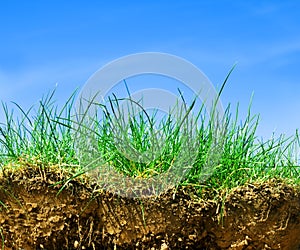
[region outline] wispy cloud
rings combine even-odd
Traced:
[[[259,16],[263,16],[265,17],[269,15],[273,15],[286,9],[291,10],[291,8],[298,6],[299,3],[296,1],[285,0],[287,1],[255,1],[257,2],[244,1],[244,5],[246,5],[249,11],[252,15]]]
[[[0,70],[0,123],[5,121],[4,111],[1,107],[1,102],[7,103],[9,107],[14,109],[14,105],[9,102],[13,101],[19,104],[24,110],[28,110],[32,106],[37,104],[41,98],[49,92],[55,89],[56,85],[58,85],[55,96],[56,104],[59,105],[64,105],[65,102],[75,90],[77,88],[83,86],[90,76],[100,67],[106,62],[93,59],[89,60],[83,58],[82,60],[58,62],[52,62],[46,65],[32,66],[25,69],[24,68],[18,71],[10,72]]]
[[[287,59],[292,55],[300,52],[300,38],[297,40],[292,40],[294,41],[289,40],[275,43],[271,44],[266,43],[261,45],[254,48],[249,48],[248,52],[244,50],[241,54],[239,60],[244,66],[250,67],[256,65],[258,65],[264,63],[271,63],[275,61],[281,60],[283,62],[289,62],[289,60],[284,60]]]
[[[64,85],[73,85],[73,90],[79,85],[83,85],[93,72],[93,70],[98,70],[97,66],[102,66],[101,62],[94,59],[90,60],[85,59],[77,60],[76,61],[52,62],[46,65],[34,66],[19,70],[20,71],[10,72],[0,71],[0,100],[11,100],[11,98],[23,95],[25,98],[39,95],[38,91],[42,89],[53,89],[57,83]]]

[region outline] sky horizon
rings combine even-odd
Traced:
[[[240,119],[245,120],[252,93],[253,97],[251,113],[260,115],[260,121],[256,136],[269,139],[274,131],[278,135],[283,133],[290,137],[300,126],[300,118],[298,114],[300,107],[300,56],[300,17],[299,13],[300,1],[272,1],[260,0],[244,1],[214,0],[212,1],[153,1],[149,2],[131,1],[119,1],[109,2],[93,1],[83,4],[78,1],[60,3],[59,1],[39,2],[13,1],[0,3],[0,28],[1,32],[0,49],[0,100],[7,103],[14,101],[26,109],[35,104],[57,85],[55,98],[59,104],[64,103],[76,88],[81,88],[93,73],[111,61],[126,55],[143,52],[159,52],[172,54],[186,59],[202,70],[215,86],[219,88],[233,65],[237,64],[227,83],[221,96],[224,107],[231,103],[233,113],[238,102],[240,107]],[[0,122],[4,121],[2,108],[0,114]]]

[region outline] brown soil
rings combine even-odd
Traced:
[[[5,170],[0,178],[0,246],[4,249],[158,249],[267,249],[281,249],[296,250],[300,249],[300,194],[299,190],[278,180],[271,180],[263,183],[249,184],[234,190],[222,201],[217,202],[200,200],[195,198],[195,191],[191,188],[180,188],[175,191],[171,190],[155,199],[145,199],[141,200],[121,198],[105,192],[99,193],[93,193],[88,185],[82,181],[72,180],[58,196],[58,191],[61,185],[52,185],[65,176],[54,168],[49,168],[47,172],[37,169],[28,167],[14,172],[10,170]]]

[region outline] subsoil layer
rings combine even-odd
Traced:
[[[58,195],[61,185],[53,185],[67,177],[54,167],[44,170],[28,166],[17,171],[3,170],[0,179],[0,248],[5,249],[149,249],[155,250],[180,249],[277,249],[300,250],[300,190],[279,180],[274,179],[261,183],[253,183],[235,189],[218,201],[198,199],[195,190],[190,187],[181,187],[176,190],[170,190],[156,198],[134,199],[119,197],[107,192],[93,192],[92,187],[83,180],[71,180]]]

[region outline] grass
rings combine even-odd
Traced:
[[[0,161],[2,169],[16,166],[20,163],[36,164],[45,169],[52,165],[57,165],[73,174],[73,179],[89,171],[86,167],[94,153],[101,156],[103,163],[107,163],[120,173],[136,178],[147,178],[169,171],[172,167],[181,166],[180,171],[176,175],[185,177],[180,179],[180,185],[193,186],[200,190],[204,188],[216,191],[228,190],[246,183],[273,178],[279,178],[298,185],[300,171],[298,153],[300,142],[299,134],[297,129],[294,136],[287,138],[283,135],[275,136],[265,141],[260,140],[255,134],[259,123],[259,115],[251,115],[251,101],[249,107],[247,116],[242,122],[239,117],[239,107],[232,114],[230,105],[226,108],[224,117],[222,117],[222,149],[221,154],[213,163],[209,177],[203,180],[204,165],[209,161],[209,153],[214,143],[215,124],[210,116],[205,115],[203,105],[198,111],[194,110],[196,98],[191,105],[178,106],[174,116],[170,115],[159,121],[156,117],[156,113],[150,115],[143,109],[142,102],[135,102],[129,98],[130,105],[126,107],[128,112],[134,111],[137,115],[128,119],[123,115],[124,109],[121,104],[124,99],[119,99],[115,96],[109,97],[105,105],[91,101],[98,109],[96,116],[90,118],[86,112],[77,117],[72,116],[77,91],[73,93],[62,108],[58,109],[53,99],[56,91],[52,91],[41,100],[38,106],[25,111],[16,103],[13,103],[16,108],[17,114],[5,104],[2,105],[6,121],[0,125]],[[91,148],[85,148],[86,138],[83,134],[92,139]],[[134,106],[139,108],[140,113],[133,110]],[[194,149],[192,156],[196,156],[192,160],[190,149]],[[185,101],[181,92],[179,91],[181,100]],[[164,144],[160,143],[161,138],[165,139]],[[78,125],[86,124],[78,130]],[[194,120],[190,118],[193,113]]]
[[[29,163],[33,162],[35,163],[39,162],[43,165],[56,164],[73,164],[77,163],[74,149],[71,129],[69,128],[71,123],[71,111],[75,95],[75,93],[72,95],[61,110],[58,109],[53,100],[55,90],[47,95],[39,102],[39,106],[35,110],[32,106],[28,111],[24,111],[17,103],[13,103],[19,112],[16,116],[13,109],[10,111],[7,104],[2,103],[3,110],[5,115],[5,122],[1,124],[0,131],[0,160],[2,167],[10,162],[25,160]],[[57,122],[64,116],[64,124],[61,122]]]

